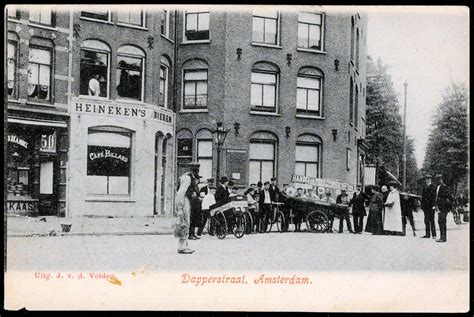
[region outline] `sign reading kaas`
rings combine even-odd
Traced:
[[[319,178],[300,175],[293,174],[292,177],[292,182],[295,183],[299,183],[320,187],[332,188],[336,189],[350,191],[354,191],[354,185],[336,180],[328,179],[323,179]]]

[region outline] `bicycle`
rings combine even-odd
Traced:
[[[280,206],[284,205],[284,203],[278,202],[272,202],[271,204],[272,212],[270,218],[267,219],[268,215],[264,214],[260,219],[259,228],[261,233],[267,232],[271,232],[273,225],[275,224],[277,228],[278,232],[283,232],[287,231],[287,222],[285,217],[282,211],[280,211]]]

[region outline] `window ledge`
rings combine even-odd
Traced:
[[[328,53],[326,51],[310,49],[304,48],[299,48],[298,46],[297,51],[301,51],[306,52],[318,54],[322,54],[324,55]]]
[[[87,196],[85,200],[87,202],[117,202],[130,203],[134,203],[137,201],[129,197],[123,197],[125,196],[118,197],[114,197],[103,195],[105,196]]]
[[[357,67],[355,70],[355,72],[358,76],[359,75],[359,71]]]
[[[107,24],[113,25],[113,22],[109,21],[108,21],[97,19],[86,17],[81,16],[80,18],[81,20],[85,20],[89,21],[102,23]]]
[[[131,104],[142,105],[145,103],[142,101],[130,99],[117,99],[114,101],[118,102]]]
[[[296,114],[296,118],[312,119],[315,120],[325,120],[326,118],[322,116],[313,115],[303,114]]]
[[[15,18],[8,17],[8,22],[21,23],[21,21]]]
[[[8,102],[11,103],[15,103],[19,104],[22,102],[18,99],[10,99],[9,97]]]
[[[28,105],[45,106],[43,107],[55,108],[55,105],[53,103],[45,102],[29,101],[27,101],[26,104]]]
[[[272,112],[265,112],[252,110],[251,109],[250,114],[257,115],[270,116],[281,117],[281,114]]]
[[[352,128],[353,126],[353,122],[349,122],[349,124]]]
[[[254,42],[252,42],[251,45],[254,46],[266,47],[269,48],[282,49],[282,47],[278,45],[262,43]]]
[[[354,127],[355,131],[359,131],[358,128],[359,127]]]
[[[92,100],[101,101],[112,101],[107,97],[99,97],[87,95],[79,95],[79,98],[82,99]]]
[[[135,25],[133,24],[129,24],[121,22],[117,22],[116,25],[118,26],[131,28],[136,29],[148,31],[149,29],[147,27]]]
[[[189,41],[185,41],[181,42],[182,45],[195,44],[206,44],[211,43],[211,42],[210,38],[209,40],[203,40]]]
[[[58,29],[57,27],[47,26],[49,25],[44,25],[37,23],[32,22],[28,22],[28,25],[31,27],[35,27],[44,29],[54,31],[58,31]]]
[[[210,111],[207,109],[182,109],[177,113],[207,113]]]
[[[174,44],[175,42],[173,40],[166,36],[162,34],[161,33],[161,37],[170,42]]]
[[[353,66],[355,66],[353,59],[351,59],[350,62],[352,65]]]

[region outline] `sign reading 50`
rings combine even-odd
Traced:
[[[56,152],[56,133],[54,132],[51,134],[41,134],[40,147],[40,151],[45,152]]]

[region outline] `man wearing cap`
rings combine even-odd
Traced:
[[[321,201],[333,206],[336,205],[336,201],[332,196],[331,198],[331,193],[330,189],[326,189],[325,196]],[[328,228],[327,231],[328,233],[332,233],[333,231],[334,211],[329,210],[327,214],[329,222]]]
[[[354,224],[354,233],[361,234],[363,230],[363,226],[364,218],[366,215],[365,205],[369,198],[367,194],[361,190],[363,185],[357,183],[356,188],[356,192],[354,192],[353,196],[350,202],[349,201],[349,206],[352,206],[352,212]]]
[[[270,192],[272,202],[278,202],[281,195],[280,190],[277,185],[277,178],[273,177],[272,179],[271,177],[271,182],[269,190]]]
[[[435,209],[438,214],[438,223],[440,230],[440,239],[436,240],[436,242],[447,242],[447,229],[446,225],[447,215],[452,205],[453,200],[449,192],[447,186],[443,182],[441,173],[435,176],[436,184],[436,190],[434,204],[435,202]]]
[[[268,225],[268,223],[271,216],[272,211],[271,204],[272,203],[271,196],[269,188],[270,188],[270,182],[266,181],[264,184],[264,188],[260,194],[260,198],[259,205],[261,214],[264,218],[264,224],[265,232]]]
[[[436,228],[434,216],[435,212],[434,209],[434,197],[436,190],[436,186],[432,184],[431,175],[425,175],[425,186],[422,193],[421,207],[424,213],[425,235],[421,238],[430,238],[430,233],[434,240],[436,237]]]
[[[349,215],[348,209],[345,209],[339,216],[339,233],[343,233],[343,222],[345,219],[347,227],[350,233],[353,233],[352,226]],[[349,197],[347,194],[345,189],[342,189],[340,195],[338,195],[336,199],[336,203],[339,204],[347,206],[349,205]]]
[[[194,252],[194,250],[190,249],[188,245],[188,231],[190,226],[191,208],[191,201],[198,197],[199,191],[197,184],[198,184],[200,163],[193,162],[189,164],[190,172],[187,172],[180,176],[179,180],[178,189],[175,202],[176,209],[180,220],[180,224],[184,225],[187,233],[179,235],[179,241],[178,254],[190,254]]]
[[[220,180],[220,184],[217,189],[215,197],[216,203],[219,203],[221,201],[226,200],[229,196],[230,195],[228,187],[229,181],[227,177],[226,176],[222,176]]]

